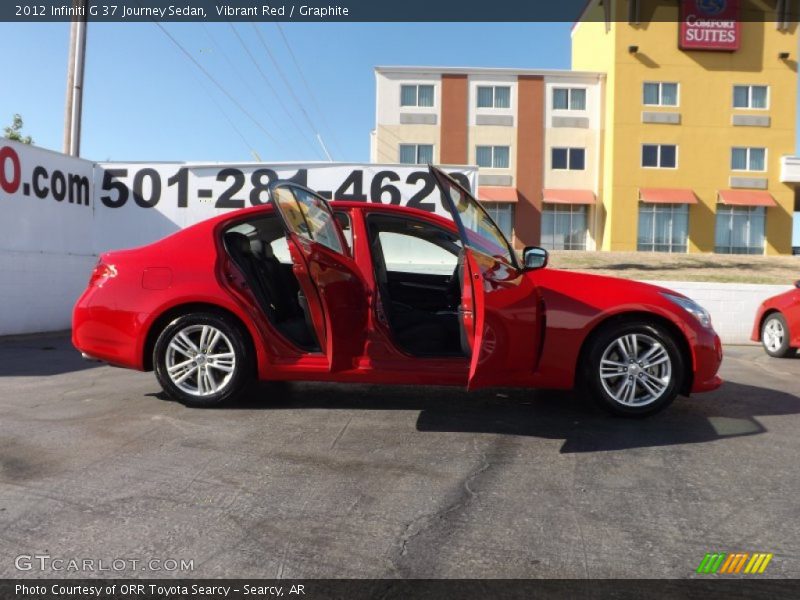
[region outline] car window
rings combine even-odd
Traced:
[[[386,231],[381,231],[378,235],[387,270],[418,274],[437,274],[452,275],[458,259],[458,255],[435,244],[425,239],[411,235]]]
[[[453,217],[456,222],[461,224],[464,230],[466,245],[485,254],[492,256],[516,267],[516,258],[508,241],[483,207],[473,198],[452,181],[443,173],[441,178],[437,177],[437,181],[442,191],[450,200],[455,210]],[[449,211],[453,212],[453,208],[448,206]]]
[[[341,254],[347,254],[339,237],[335,220],[322,199],[296,186],[284,186],[273,189],[273,199],[278,205],[287,222],[287,226],[295,233],[319,243]]]
[[[337,210],[339,211],[334,211],[334,217],[343,235],[352,256],[353,242],[353,236],[352,225],[350,215],[348,211]]]
[[[292,260],[289,249],[286,237],[281,237],[271,242],[270,246],[273,254],[278,261],[283,264],[292,264]]]

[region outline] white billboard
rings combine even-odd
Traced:
[[[261,205],[267,202],[267,186],[276,179],[291,180],[306,186],[331,199],[411,206],[449,216],[442,204],[433,178],[425,166],[409,165],[385,165],[354,163],[212,163],[98,163],[95,168],[94,197],[96,226],[93,237],[95,252],[146,244],[186,226],[226,211]],[[475,189],[478,169],[470,167],[444,168],[471,189]]]
[[[266,187],[277,178],[299,182],[329,198],[412,206],[447,216],[431,175],[425,166],[342,163],[95,163],[3,139],[0,143],[0,261],[0,303],[7,308],[0,312],[0,335],[66,329],[70,324],[71,307],[84,287],[99,252],[140,246],[219,213],[266,203]],[[472,190],[478,185],[476,167],[444,167]]]

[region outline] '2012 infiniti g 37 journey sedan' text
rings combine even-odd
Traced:
[[[74,311],[73,343],[84,354],[123,367],[153,371],[166,394],[190,406],[215,406],[239,394],[250,380],[306,380],[392,384],[490,386],[568,389],[579,386],[616,415],[641,416],[663,409],[678,395],[712,390],[720,386],[721,345],[705,309],[674,291],[638,282],[549,269],[545,249],[526,247],[521,259],[478,201],[453,178],[433,166],[429,171],[453,220],[401,205],[328,201],[306,188],[286,180],[269,185],[270,203],[214,217],[141,248],[103,253]]]

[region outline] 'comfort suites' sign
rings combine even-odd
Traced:
[[[734,51],[739,49],[741,34],[739,18],[739,0],[681,0],[681,11],[679,41],[680,49],[688,50]]]

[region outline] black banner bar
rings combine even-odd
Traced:
[[[255,0],[90,0],[77,4],[70,0],[3,0],[0,4],[0,22],[52,22],[82,19],[101,22],[131,22],[152,20],[166,22],[256,21],[341,22],[574,22],[582,18],[588,20],[614,20],[635,23],[653,21],[674,21],[678,19],[678,0],[630,0],[636,10],[628,10],[623,3],[613,3],[608,11],[598,0],[495,0],[491,1],[467,0],[405,0],[394,2],[386,0],[310,0],[298,2]],[[740,21],[771,21],[788,25],[798,15],[790,14],[778,0],[740,0]],[[719,3],[734,0],[718,0],[709,4],[709,15]]]
[[[702,598],[706,600],[797,598],[800,593],[800,580],[784,580],[762,579],[752,575],[727,578],[715,576],[686,580],[369,580],[248,580],[244,579],[182,580],[69,580],[0,580],[0,597],[4,599],[68,600],[93,598],[101,600],[178,600],[187,599],[218,600],[237,600],[279,598],[291,600],[392,600],[409,599],[434,600],[459,599],[492,600],[552,598],[579,599]]]

